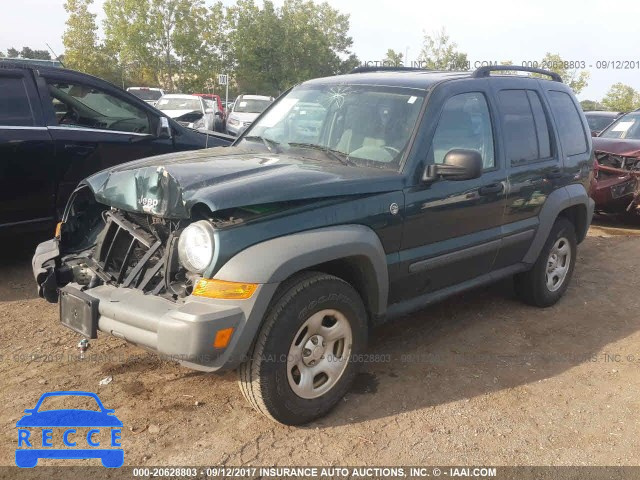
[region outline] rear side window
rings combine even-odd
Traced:
[[[587,152],[587,142],[581,118],[575,105],[570,95],[564,92],[556,91],[550,91],[549,95],[551,103],[551,107],[558,126],[560,140],[567,156],[576,155]]]
[[[506,154],[508,160],[513,165],[524,164],[551,157],[551,146],[547,120],[539,96],[535,91],[525,90],[501,90],[498,95],[503,128]]]
[[[0,77],[0,126],[34,126],[34,119],[25,84],[23,78],[17,77]]]

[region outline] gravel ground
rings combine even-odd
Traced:
[[[92,342],[84,360],[78,359],[77,336],[58,324],[57,306],[36,298],[29,265],[34,240],[13,239],[0,262],[0,405],[0,465],[13,465],[16,445],[16,423],[25,408],[31,408],[43,392],[53,390],[94,390],[108,408],[113,408],[124,424],[122,441],[127,465],[400,465],[404,464],[547,465],[638,465],[640,461],[640,337],[639,301],[640,232],[605,224],[591,229],[589,237],[580,247],[574,279],[564,299],[552,308],[541,310],[519,304],[508,281],[468,293],[376,329],[370,339],[370,353],[380,354],[381,361],[366,365],[348,396],[326,417],[304,428],[277,426],[250,409],[237,388],[235,372],[216,375],[192,371],[106,335]],[[42,460],[38,465],[58,465],[62,462]],[[100,465],[98,460],[67,463]],[[98,385],[109,376],[110,384]]]

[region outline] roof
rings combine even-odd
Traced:
[[[148,87],[136,86],[132,86],[134,87],[129,87],[128,86],[127,91],[134,90],[143,90],[158,91],[162,91],[162,89],[157,87]]]
[[[0,62],[5,63],[20,64],[23,66],[34,67],[38,67],[42,66],[47,67],[53,67],[58,68],[62,67],[62,63],[57,60],[34,59],[18,58],[10,58],[0,57]]]
[[[42,65],[23,61],[23,59],[3,59],[0,63],[0,68],[18,68],[36,70],[46,76],[47,73],[68,73],[81,78],[83,77],[89,79],[97,80],[101,82],[108,83],[116,88],[121,88],[99,77],[84,73],[76,70]]]
[[[187,99],[191,99],[195,98],[196,99],[200,99],[201,97],[196,95],[186,94],[166,94],[161,98],[176,98]]]
[[[352,84],[369,85],[386,86],[410,88],[428,90],[431,86],[444,80],[471,77],[471,72],[438,71],[416,70],[394,70],[384,71],[385,70],[359,73],[353,73],[342,75],[314,79],[303,83],[304,85],[323,84]]]
[[[464,78],[489,78],[495,76],[490,72],[512,72],[516,71],[540,74],[550,77],[553,81],[562,83],[561,77],[555,72],[534,68],[509,65],[482,66],[474,71],[442,71],[430,70],[407,67],[358,67],[348,74],[311,80],[303,83],[307,85],[320,84],[353,84],[410,88],[428,90],[435,84],[443,81]],[[509,78],[531,78],[528,76],[508,75]],[[544,77],[539,80],[548,81]]]
[[[625,112],[607,111],[584,111],[585,115],[600,116],[610,117],[611,116],[615,117],[623,114]]]
[[[272,97],[260,95],[256,95],[244,94],[242,95],[241,95],[243,100],[272,100]]]

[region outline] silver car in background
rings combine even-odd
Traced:
[[[195,95],[177,94],[167,94],[160,98],[155,106],[168,116],[172,118],[182,125],[186,127],[198,130],[214,130],[216,121],[215,110],[204,98]]]
[[[274,101],[274,97],[255,95],[240,95],[236,99],[231,112],[228,116],[226,124],[227,133],[234,136],[238,136]]]

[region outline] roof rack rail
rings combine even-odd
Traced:
[[[480,67],[473,72],[472,77],[477,78],[482,78],[489,77],[492,71],[520,71],[539,74],[549,76],[554,81],[563,83],[561,76],[554,72],[542,69],[522,66],[504,65],[496,65],[494,66],[484,66]]]
[[[349,72],[350,74],[384,71],[427,71],[429,70],[415,67],[393,66],[360,66],[353,69]]]

